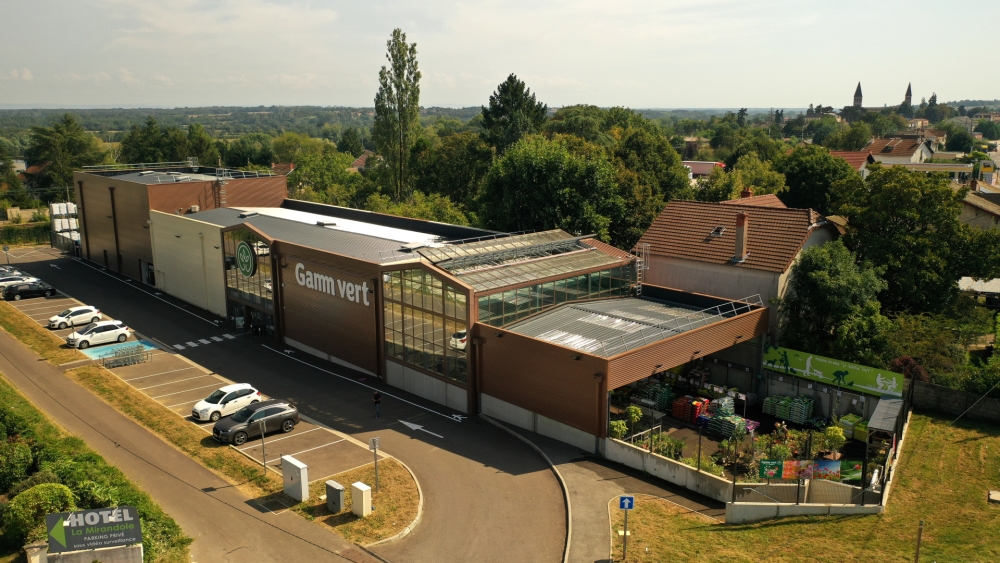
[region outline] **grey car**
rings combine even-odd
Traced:
[[[213,438],[220,442],[233,444],[239,446],[245,443],[248,439],[261,436],[262,430],[265,434],[280,430],[287,433],[292,431],[299,421],[299,414],[295,406],[286,401],[273,399],[245,406],[230,417],[223,419],[216,423],[213,429]]]

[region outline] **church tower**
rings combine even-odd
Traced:
[[[912,105],[912,96],[911,83],[909,83],[904,98],[904,104],[908,105]]]
[[[861,87],[859,81],[854,95],[854,99],[853,106],[858,108],[862,107],[862,92]]]

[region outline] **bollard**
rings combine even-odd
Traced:
[[[337,482],[331,480],[325,482],[327,501],[327,506],[329,511],[334,514],[341,512],[344,508],[345,504],[345,487]]]
[[[352,484],[352,512],[359,517],[366,517],[370,515],[372,511],[371,502],[371,488],[367,485],[360,482],[356,482]]]

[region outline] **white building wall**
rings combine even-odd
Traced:
[[[225,316],[226,312],[225,284],[220,230],[219,226],[182,216],[151,210],[149,228],[152,245],[156,287],[162,291],[210,312]]]

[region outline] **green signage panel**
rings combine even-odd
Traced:
[[[47,514],[46,519],[46,527],[48,534],[49,552],[59,552],[106,548],[142,543],[142,535],[139,515],[134,507],[120,506],[115,508],[95,509],[67,513]]]
[[[247,241],[242,241],[238,243],[236,251],[236,260],[239,271],[246,277],[251,277],[256,273],[257,267],[257,255],[253,248]]]
[[[848,388],[855,391],[877,395],[888,395],[901,396],[903,387],[903,375],[886,370],[873,368],[781,347],[765,345],[764,368],[779,373],[789,374],[819,382],[833,387]]]

